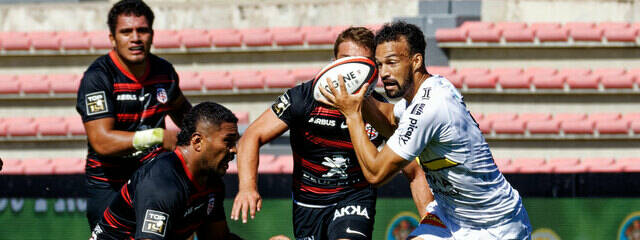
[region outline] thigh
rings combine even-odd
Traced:
[[[326,226],[325,222],[330,212],[331,208],[318,208],[302,207],[293,202],[293,215],[294,235],[297,240],[315,240],[326,239]]]
[[[87,187],[87,208],[86,213],[90,227],[90,230],[94,228],[101,218],[106,208],[111,202],[116,195],[120,192],[112,188],[107,188],[100,186],[91,185]]]
[[[346,202],[342,203],[336,206],[331,213],[328,223],[328,239],[334,240],[335,239],[371,239],[372,235],[375,216],[375,200],[360,200],[362,201]]]

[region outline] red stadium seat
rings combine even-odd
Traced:
[[[510,121],[493,121],[492,127],[493,131],[497,134],[524,134],[525,132],[525,121],[521,120],[512,120]]]
[[[636,157],[633,157],[629,158],[620,158],[616,159],[616,163],[621,166],[622,166],[624,172],[640,172],[640,158]]]
[[[492,121],[484,119],[478,120],[477,118],[476,120],[477,122],[481,131],[483,134],[487,134],[491,133],[491,129]]]
[[[535,38],[535,36],[534,31],[530,29],[506,29],[501,33],[504,38],[506,42],[533,42]]]
[[[242,35],[243,39],[243,43],[247,46],[271,46],[273,41],[273,35],[268,29],[264,29],[260,28],[261,29],[245,29],[239,30]]]
[[[243,41],[242,36],[237,30],[231,29],[213,29],[208,31],[211,37],[212,44],[216,47],[240,47]]]
[[[566,81],[568,85],[571,89],[598,89],[598,85],[600,80],[600,77],[592,75],[586,75],[580,76],[574,75],[571,75],[567,76]]]
[[[53,170],[53,174],[61,175],[78,174],[84,174],[85,170],[85,164],[84,159],[80,158],[57,158],[52,160]]]
[[[80,82],[80,76],[73,74],[52,74],[48,76],[48,78],[51,85],[51,90],[55,93],[74,93],[78,90]]]
[[[516,88],[526,89],[530,88],[531,84],[531,81],[532,77],[528,76],[523,75],[525,74],[501,74],[499,75],[498,76],[498,82],[503,89]]]
[[[587,119],[587,115],[584,113],[556,113],[558,114],[554,114],[553,118],[554,120],[563,121],[570,121],[585,120]]]
[[[234,112],[234,114],[238,119],[238,124],[248,124],[249,122],[249,112]]]
[[[153,42],[153,47],[157,49],[176,48],[180,48],[181,44],[181,37],[178,33],[177,31],[171,30],[156,30],[154,31]]]
[[[456,70],[457,69],[446,66],[429,66],[428,65],[427,70],[430,74],[435,74],[447,77],[447,76],[452,75],[456,73]]]
[[[533,120],[527,122],[527,129],[530,134],[559,134],[560,130],[560,121],[556,120]]]
[[[276,45],[281,46],[300,45],[304,44],[304,34],[300,30],[300,28],[296,27],[277,27],[269,29],[273,34],[273,38]]]
[[[50,83],[46,77],[46,75],[19,75],[18,80],[20,84],[21,93],[22,92],[26,94],[45,93],[49,93],[51,88]]]
[[[30,32],[26,34],[31,40],[31,44],[35,50],[58,50],[61,45],[61,41],[59,37],[56,32]]]
[[[173,121],[170,116],[166,116],[165,119],[165,128],[168,130],[176,131],[180,131],[179,127]]]
[[[181,90],[186,91],[202,91],[203,89],[202,79],[199,77],[197,72],[183,71],[179,72],[178,71],[179,81],[179,86]]]
[[[204,86],[207,90],[229,90],[233,89],[233,83],[231,78],[228,73],[229,72],[223,71],[209,71],[205,72],[200,72],[200,77],[202,78],[202,82]]]
[[[640,120],[633,120],[631,121],[630,122],[630,128],[634,133],[635,134],[640,134]]]
[[[538,76],[542,77],[543,76],[549,76],[556,75],[558,72],[558,70],[554,68],[538,67],[531,67],[524,70],[524,75],[527,76],[532,76],[530,77]]]
[[[37,125],[34,123],[33,118],[27,117],[15,117],[13,118],[5,118],[4,121],[7,125],[7,134],[11,136],[37,136]]]
[[[37,126],[38,131],[38,135],[43,136],[66,136],[68,132],[68,125],[64,118],[60,117],[41,117],[35,119],[34,122]]]
[[[69,128],[69,133],[74,136],[82,135],[86,135],[84,125],[80,116],[73,116],[71,117],[65,117],[65,121],[66,121]]]
[[[621,120],[607,120],[603,119],[601,120],[597,120],[596,123],[595,127],[599,134],[628,134],[630,129],[630,123],[629,121]]]
[[[595,158],[582,158],[581,160],[581,164],[585,166],[586,166],[588,172],[606,172],[610,173],[621,172],[623,171],[623,166],[617,164],[614,158],[597,157]]]
[[[277,174],[282,173],[282,166],[275,161],[275,157],[274,155],[266,154],[260,154],[259,157],[259,162],[258,171],[259,173],[270,174]]]
[[[562,131],[566,134],[593,134],[594,129],[595,127],[595,123],[591,121],[585,120],[577,120],[573,121],[562,121],[561,123],[561,127]]]
[[[472,75],[486,75],[490,73],[490,70],[487,68],[463,68],[457,70],[457,74],[466,77]]]
[[[587,120],[592,121],[611,121],[618,120],[622,118],[622,114],[618,112],[604,112],[600,113],[592,113],[588,115]]]
[[[8,135],[7,128],[7,123],[6,123],[0,119],[0,136],[3,136],[4,137]]]
[[[456,74],[445,77],[458,89],[462,88],[463,84],[462,85],[464,77],[460,75]]]
[[[548,121],[552,119],[552,117],[550,113],[520,113],[522,114],[518,114],[518,119],[523,120],[528,122],[531,121]]]
[[[293,156],[291,155],[279,155],[276,159],[275,161],[280,165],[282,169],[282,173],[287,174],[292,174],[293,172],[294,165]]]
[[[490,72],[491,74],[500,75],[519,75],[524,73],[523,69],[519,68],[492,68]]]
[[[315,67],[308,67],[310,68],[305,68],[293,69],[291,74],[292,74],[296,82],[305,82],[314,79],[316,74],[321,70],[321,68]]]
[[[634,77],[628,74],[623,74],[625,75],[606,75],[601,77],[601,82],[604,88],[607,89],[629,89],[633,88],[634,82]]]
[[[561,28],[561,25],[559,23],[541,22],[534,22],[536,23],[531,23],[529,26],[529,28],[535,31],[539,30],[540,29],[557,29]]]
[[[489,74],[487,75],[468,75],[464,78],[464,82],[468,88],[495,88],[497,80],[497,76],[495,75]]]
[[[548,159],[547,164],[553,167],[553,172],[556,173],[578,173],[587,172],[587,166],[581,164],[580,159],[576,158],[550,158],[552,159]]]
[[[232,80],[235,87],[239,89],[260,89],[264,88],[264,77],[259,71],[249,70],[241,70],[239,71],[231,71],[230,76]]]
[[[262,71],[262,73],[265,77],[265,83],[266,87],[271,88],[288,88],[295,87],[296,83],[295,79],[290,70],[286,69],[271,69]]]
[[[338,31],[334,31],[331,27],[327,26],[308,26],[300,28],[300,30],[304,36],[306,41],[308,45],[329,44],[333,44],[339,33]]]
[[[548,165],[545,160],[544,158],[519,158],[517,159],[513,159],[511,165],[518,168],[518,172],[520,173],[524,173],[528,174],[533,173],[550,173],[552,170],[552,166]]]
[[[86,32],[60,32],[59,35],[61,39],[61,45],[63,49],[68,50],[89,50],[91,46],[90,41],[90,39]]]
[[[622,116],[621,120],[628,121],[630,122],[636,120],[640,120],[640,112],[632,112],[630,113],[626,113]]]
[[[493,113],[485,114],[484,119],[484,120],[495,121],[512,121],[517,119],[517,114],[515,113],[511,113],[505,112],[507,113]]]
[[[559,71],[557,75],[564,77],[575,76],[586,76],[591,74],[591,69],[583,68],[566,68],[559,70]]]
[[[91,47],[94,49],[111,49],[112,45],[109,38],[109,32],[107,31],[93,31],[95,32],[90,32],[89,31],[88,36],[90,40]]]
[[[31,39],[25,35],[15,33],[17,34],[12,34],[14,35],[5,34],[0,41],[2,44],[2,48],[9,51],[16,50],[23,50],[21,51],[29,50],[31,45]]]
[[[469,37],[472,41],[473,42],[500,42],[502,31],[497,29],[483,29],[480,28],[476,29],[470,29],[469,32]]]
[[[617,30],[629,28],[631,27],[631,24],[628,22],[601,22],[597,24],[596,28],[602,29],[604,30],[609,29],[613,30]]]
[[[203,29],[186,29],[178,32],[182,41],[182,43],[187,48],[206,48],[211,47],[212,42],[212,38],[208,31]]]
[[[485,29],[485,30],[489,29],[493,29],[494,25],[494,23],[492,22],[472,21],[466,21],[462,23],[459,28],[461,29],[465,29],[469,30],[474,29]]]
[[[19,159],[5,158],[2,160],[3,162],[2,170],[0,171],[0,175],[24,175],[25,167],[24,163]]]
[[[515,166],[511,164],[511,159],[509,158],[494,158],[494,161],[499,170],[504,174],[518,173],[518,168]]]
[[[25,166],[25,174],[28,175],[48,175],[53,174],[53,167],[51,159],[47,158],[32,158],[30,159],[23,159],[22,161]]]
[[[6,79],[4,80],[0,80],[0,94],[19,94],[20,92],[20,83],[15,79]]]
[[[551,28],[552,29],[546,28],[541,28],[536,31],[536,35],[538,39],[540,42],[557,41],[567,41],[568,39],[568,31],[565,29],[559,28],[561,29]]]
[[[620,76],[625,74],[626,72],[627,71],[623,68],[601,68],[597,69],[594,69],[591,74],[597,76],[601,77],[606,76],[612,76],[610,75],[616,76]]]
[[[563,89],[564,87],[565,80],[566,78],[562,76],[554,75],[534,75],[532,78],[532,83],[536,88],[537,89]]]
[[[456,28],[454,29],[446,29],[440,28],[442,29],[437,29],[435,33],[436,39],[439,42],[466,42],[466,41],[468,34],[468,30]]]
[[[475,112],[471,112],[472,117],[477,121],[483,120],[484,119],[484,115],[481,113]]]
[[[640,30],[636,29],[629,28],[627,29],[605,29],[604,32],[604,36],[607,40],[609,42],[635,42],[637,38],[639,31]]]
[[[578,29],[582,29],[595,28],[595,23],[589,22],[566,22],[562,27],[569,30]]]
[[[383,24],[370,24],[363,26],[368,29],[374,33],[381,29],[383,26]]]
[[[602,41],[603,34],[603,30],[594,28],[587,28],[585,29],[579,28],[575,29],[570,30],[570,34],[573,40],[576,41],[595,41],[597,42]]]
[[[527,24],[523,22],[498,22],[494,24],[494,28],[496,29],[503,30],[522,30],[527,28]]]

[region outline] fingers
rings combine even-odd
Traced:
[[[334,106],[335,98],[335,96],[331,93],[327,92],[324,88],[320,87],[319,89],[321,94],[323,95],[325,99],[319,100],[321,102],[328,105],[333,106]],[[330,85],[330,90],[334,90],[333,89]]]
[[[340,92],[343,93],[347,93],[347,92],[343,76],[339,74],[338,77],[338,85],[340,89]]]
[[[257,210],[258,212],[261,211],[262,206],[262,202],[261,197],[259,200],[258,198],[257,205]]]
[[[247,215],[249,204],[243,204],[242,207],[241,213],[242,223],[246,223],[247,221]]]
[[[369,83],[365,83],[360,89],[361,90],[357,92],[356,95],[359,99],[364,99],[364,96],[366,93],[370,84]]]

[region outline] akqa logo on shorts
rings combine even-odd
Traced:
[[[168,222],[169,215],[166,213],[158,211],[148,209],[146,212],[142,228],[142,232],[155,234],[164,237],[166,232],[166,226]]]
[[[401,144],[405,144],[411,139],[413,131],[415,131],[417,128],[417,121],[419,120],[409,117],[410,122],[409,125],[409,126],[399,138],[399,140]]]
[[[423,103],[418,104],[414,105],[414,106],[411,111],[411,114],[416,115],[421,115],[423,112],[423,108],[424,110],[425,104]]]
[[[165,89],[163,88],[157,88],[156,97],[157,101],[163,104],[168,102],[168,95]]]
[[[308,123],[312,123],[318,125],[333,127],[336,126],[336,120],[329,119],[317,118],[311,117],[308,121]]]
[[[291,106],[290,99],[288,95],[288,93],[284,93],[284,94],[280,96],[272,106],[272,109],[277,116],[279,117],[283,114],[286,109]]]
[[[369,219],[368,212],[366,207],[362,207],[359,205],[349,205],[335,210],[333,220],[337,220],[335,219],[348,215],[353,215],[362,216],[366,218],[367,219]]]
[[[98,91],[100,92],[95,92],[87,94],[85,97],[85,102],[87,110],[87,115],[93,115],[107,112],[108,110],[108,106],[106,100],[106,96],[104,91]]]

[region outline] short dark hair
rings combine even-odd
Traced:
[[[224,122],[235,123],[237,124],[238,118],[227,108],[217,103],[211,102],[202,102],[191,109],[184,117],[181,130],[178,134],[177,141],[177,146],[186,146],[190,144],[191,137],[196,130],[197,123],[205,122],[217,126]]]
[[[147,19],[149,26],[151,29],[154,21],[154,16],[153,12],[149,6],[141,0],[121,0],[113,5],[109,12],[107,24],[108,24],[111,34],[115,34],[116,27],[118,18],[121,15],[126,15],[143,16]]]
[[[346,41],[352,41],[363,47],[365,47],[369,49],[373,52],[375,49],[374,33],[368,29],[364,27],[350,27],[340,33],[337,38],[334,44],[334,57],[338,58],[337,57],[338,52],[338,48],[340,44]]]
[[[426,42],[423,33],[420,28],[415,25],[400,21],[385,24],[377,33],[375,37],[376,46],[386,42],[393,41],[399,41],[403,36],[408,43],[410,54],[413,55],[418,53],[423,55],[423,58],[425,58],[426,52]]]

